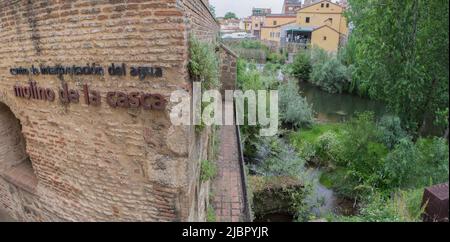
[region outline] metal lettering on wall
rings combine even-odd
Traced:
[[[55,101],[57,94],[62,104],[79,103],[81,91],[85,104],[92,106],[100,106],[102,102],[101,93],[98,91],[90,89],[89,85],[83,84],[83,90],[80,91],[70,88],[66,82],[56,91],[49,88],[39,87],[35,81],[29,81],[28,85],[14,85],[14,92],[16,97],[28,99],[42,100],[51,102]],[[138,108],[142,107],[145,110],[164,110],[167,102],[164,96],[160,94],[147,93],[141,92],[131,92],[129,93],[117,91],[110,91],[106,93],[106,103],[113,108]],[[88,64],[85,66],[69,66],[65,67],[60,65],[54,66],[41,66],[37,69],[34,65],[29,68],[18,67],[9,69],[12,75],[55,75],[59,76],[66,75],[97,75],[102,76],[106,74],[104,68],[93,63],[92,65]],[[141,80],[151,77],[162,77],[163,73],[162,69],[158,67],[130,67],[129,73],[125,64],[116,65],[112,63],[107,69],[107,73],[112,76],[126,76],[128,72],[130,76],[137,77]]]
[[[162,68],[158,67],[153,67],[131,66],[129,72],[127,70],[127,66],[123,63],[119,65],[113,63],[108,67],[106,72],[103,67],[96,64],[97,63],[93,63],[82,66],[64,66],[60,65],[52,66],[44,66],[36,67],[33,65],[29,68],[19,67],[11,68],[9,72],[13,75],[55,75],[59,76],[66,75],[94,75],[103,76],[107,72],[110,76],[126,76],[128,72],[130,76],[135,77],[139,77],[139,79],[143,80],[149,77],[162,77],[163,73]]]

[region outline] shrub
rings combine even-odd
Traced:
[[[207,43],[203,43],[199,41],[194,37],[191,37],[189,50],[190,56],[188,67],[191,77],[195,81],[202,81],[202,89],[211,89],[220,87],[219,74],[219,62],[213,46]]]
[[[284,64],[286,60],[284,56],[281,54],[274,52],[270,53],[267,57],[267,61],[271,62],[269,63]]]
[[[401,125],[401,121],[399,117],[397,116],[386,115],[384,116],[383,116],[378,124],[378,128],[380,133],[379,140],[384,144],[390,149],[393,149],[396,144],[398,144],[399,140],[407,137],[407,132],[402,129]]]
[[[413,181],[411,180],[416,178],[418,174],[416,173],[418,158],[419,154],[414,144],[411,140],[407,138],[402,138],[398,143],[393,151],[388,154],[385,160],[384,169],[384,183],[385,189],[389,189],[407,186],[409,184]]]
[[[315,145],[316,154],[322,163],[327,164],[332,161],[336,161],[336,154],[340,152],[337,151],[340,149],[339,145],[340,141],[337,136],[336,133],[328,131],[320,136],[319,136]]]
[[[216,222],[216,214],[214,208],[210,205],[209,207],[208,205],[207,212],[207,222]]]
[[[247,49],[259,49],[268,50],[268,47],[261,42],[262,41],[254,40],[243,40],[239,42],[238,46]]]
[[[364,202],[360,210],[360,215],[349,217],[344,217],[342,216],[337,218],[338,221],[351,222],[418,222],[424,210],[421,206],[423,192],[423,188],[396,192],[392,198],[390,198],[382,194],[375,194],[367,198]]]
[[[384,170],[385,176],[385,189],[387,190],[397,188],[412,188],[447,182],[449,178],[449,150],[447,142],[443,139],[439,138],[425,139],[419,139],[415,144],[408,138],[402,138],[393,151],[389,153],[385,160],[385,166]]]
[[[375,189],[379,188],[382,184],[384,167],[383,160],[388,153],[387,147],[383,144],[377,142],[378,132],[374,120],[373,113],[366,112],[360,114],[345,125],[341,137],[341,144],[335,154],[336,164],[346,168],[348,172],[346,177],[345,186],[354,186],[350,187],[337,188],[338,192],[343,193],[349,197],[360,197],[369,194]]]
[[[331,161],[335,161],[339,159],[335,156],[340,154],[339,150],[341,145],[339,140],[340,134],[342,130],[342,124],[314,124],[311,128],[307,129],[303,129],[297,132],[290,135],[290,140],[291,144],[295,147],[299,154],[302,158],[308,161],[312,161],[324,164],[325,160],[317,159],[318,158],[325,153],[329,156],[323,158],[328,159]],[[319,152],[319,139],[321,137],[322,148]],[[330,139],[336,139],[335,141],[331,141]],[[330,148],[327,150],[324,148]]]
[[[430,180],[435,184],[446,182],[448,182],[449,178],[449,149],[448,140],[441,138],[436,137],[427,139],[422,138],[417,141],[416,145],[419,155],[418,159],[420,163],[419,163],[418,167],[419,175],[415,180],[417,184],[423,186],[430,185]]]
[[[314,119],[312,108],[307,102],[306,98],[301,96],[298,85],[290,80],[288,83],[282,84],[279,88],[279,104],[280,116],[283,122],[283,123],[291,125],[295,128],[306,127],[310,126],[313,123]]]
[[[320,87],[324,90],[331,93],[341,93],[345,90],[347,90],[350,82],[350,74],[348,69],[334,56],[327,60],[323,63],[318,63],[313,65],[311,74],[310,75],[310,81],[314,84]]]
[[[292,64],[291,65],[291,74],[296,78],[297,78],[302,81],[309,81],[309,77],[311,72],[312,67],[311,64],[310,56],[308,52],[302,51],[297,54]]]
[[[260,41],[256,40],[244,40],[235,42],[237,41],[227,43],[235,52],[237,54],[242,58],[248,60],[253,60],[261,63],[266,61],[269,54],[269,48]]]
[[[212,162],[208,160],[202,160],[201,165],[200,180],[203,182],[213,179],[216,175],[217,173],[217,169],[216,165]]]
[[[304,173],[305,169],[305,160],[297,156],[296,151],[282,140],[277,137],[261,137],[256,144],[257,149],[256,155],[253,159],[257,162],[251,166],[253,171],[260,175],[271,176],[279,176],[302,177]]]
[[[264,69],[264,73],[270,75],[275,75],[277,71],[281,69],[282,65],[277,63],[275,63],[269,62],[265,64]]]
[[[329,53],[323,49],[319,48],[312,48],[310,51],[311,64],[314,66],[315,65],[320,65],[326,62],[330,57]]]
[[[353,162],[360,161],[364,162],[365,158],[366,158],[369,144],[375,142],[378,135],[377,129],[374,120],[374,114],[371,112],[366,112],[357,114],[357,116],[345,124],[343,132],[345,132],[345,134],[342,142],[344,146],[343,155],[344,163],[349,163]]]

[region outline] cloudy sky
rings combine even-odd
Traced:
[[[272,8],[272,13],[280,13],[283,5],[283,0],[210,0],[210,4],[212,4],[215,8],[217,17],[224,17],[225,13],[230,11],[236,13],[238,17],[245,17],[251,15],[252,9],[253,7]]]

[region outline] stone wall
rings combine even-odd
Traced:
[[[221,75],[220,75],[222,86],[222,97],[226,97],[224,95],[224,91],[227,90],[235,90],[236,88],[237,74],[237,62],[238,56],[232,51],[227,47],[221,43],[220,48],[220,67]]]
[[[199,161],[205,158],[208,141],[208,133],[196,135],[192,128],[172,127],[169,120],[170,102],[164,111],[111,107],[106,104],[106,93],[110,91],[158,93],[168,98],[172,91],[184,88],[188,82],[187,66],[189,33],[194,33],[205,41],[214,41],[218,27],[205,5],[197,0],[64,0],[9,1],[0,1],[0,102],[9,107],[16,118],[20,121],[26,142],[26,150],[31,160],[38,182],[35,191],[30,192],[11,182],[0,173],[0,206],[7,209],[15,219],[29,221],[171,221],[204,220],[208,186],[199,182]],[[88,63],[106,67],[114,63],[128,66],[153,66],[162,68],[164,76],[142,79],[129,76],[55,75],[12,76],[9,68],[48,65],[84,65]],[[88,84],[90,89],[99,91],[103,100],[100,106],[87,105],[81,97],[79,103],[62,104],[57,97],[55,101],[31,100],[15,97],[13,85],[26,85],[31,79],[39,86],[58,90],[66,83],[69,88],[82,93],[83,85]]]

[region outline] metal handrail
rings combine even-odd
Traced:
[[[253,220],[253,215],[249,200],[249,196],[247,188],[248,183],[247,176],[245,169],[245,163],[243,151],[243,147],[241,139],[241,134],[239,125],[236,122],[235,128],[236,126],[237,141],[238,143],[239,161],[241,176],[241,181],[243,193],[244,207],[245,222],[252,222]],[[234,112],[235,118],[237,117],[236,108],[236,102],[234,102]]]

